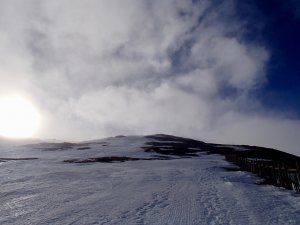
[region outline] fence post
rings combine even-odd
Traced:
[[[300,168],[298,162],[299,161],[296,161],[297,175],[297,185],[296,183],[298,191],[300,191]]]

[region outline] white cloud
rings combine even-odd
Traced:
[[[264,46],[244,41],[242,35],[245,28],[243,21],[239,21],[235,15],[234,1],[228,1],[215,6],[211,1],[173,0],[153,1],[139,0],[81,1],[77,0],[41,1],[30,0],[22,1],[2,1],[0,3],[0,65],[1,95],[16,91],[27,94],[39,106],[44,116],[44,122],[40,133],[41,137],[67,139],[88,139],[120,134],[134,134],[167,133],[187,136],[204,140],[266,145],[294,152],[299,140],[291,134],[300,127],[298,120],[282,119],[282,115],[266,117],[263,113],[267,111],[258,101],[250,97],[252,92],[266,81],[264,70],[269,57],[269,52]]]
[[[218,141],[224,143],[232,143],[237,144],[242,143],[281,149],[300,156],[298,145],[299,147],[299,135],[300,121],[285,119],[287,118],[272,118],[261,115],[257,116],[251,116],[245,115],[235,112],[227,112],[226,114],[222,115],[222,117],[217,125],[218,130],[213,134]]]

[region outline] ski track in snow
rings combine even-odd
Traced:
[[[300,199],[298,195],[284,189],[266,185],[256,185],[255,181],[259,179],[247,172],[240,172],[226,171],[222,168],[230,165],[222,156],[201,154],[199,158],[185,158],[172,160],[154,161],[141,161],[118,163],[102,163],[72,164],[62,163],[62,159],[83,156],[97,152],[94,147],[90,152],[78,151],[45,152],[41,153],[36,150],[27,150],[32,154],[38,154],[39,160],[33,161],[13,161],[0,163],[0,186],[0,224],[6,225],[47,224],[75,224],[93,225],[100,224],[133,224],[140,225],[144,224],[225,225],[249,224],[278,225],[300,224]],[[122,148],[117,145],[124,146],[118,139],[114,145],[106,147],[101,154],[107,155],[110,150],[115,149],[119,152],[126,151],[126,147]],[[136,138],[135,147],[131,149],[129,154],[133,155],[144,142]],[[18,155],[17,151],[12,151],[11,155]],[[138,157],[145,153],[137,153]],[[10,152],[4,152],[9,156]],[[22,156],[27,154],[22,152]]]

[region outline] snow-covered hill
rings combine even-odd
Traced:
[[[149,224],[245,224],[300,224],[300,206],[299,195],[291,191],[268,185],[261,185],[261,179],[250,173],[241,171],[235,166],[224,160],[223,151],[251,151],[250,146],[229,146],[210,144],[188,139],[164,135],[153,135],[151,136],[122,136],[92,141],[77,143],[43,143],[21,146],[0,146],[0,224],[12,224],[16,225],[35,224]]]
[[[30,144],[38,143],[43,142],[39,139],[26,138],[22,139],[13,139],[5,138],[0,136],[0,147],[4,147],[17,146],[29,144]]]

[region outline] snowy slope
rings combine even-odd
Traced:
[[[79,143],[46,143],[15,147],[0,147],[0,170],[1,174],[0,185],[0,224],[85,224],[221,224],[300,224],[300,203],[298,195],[290,191],[267,185],[258,185],[260,179],[249,173],[227,169],[236,168],[225,161],[223,156],[216,154],[206,154],[206,151],[200,151],[205,143],[192,141],[165,136],[160,140],[152,137],[133,136],[131,137],[119,137]],[[96,161],[102,158],[110,156],[129,159],[133,157],[134,161],[106,163]],[[185,152],[181,152],[182,144],[187,141]],[[97,159],[88,163],[87,159]],[[172,144],[174,152],[170,151]]]

